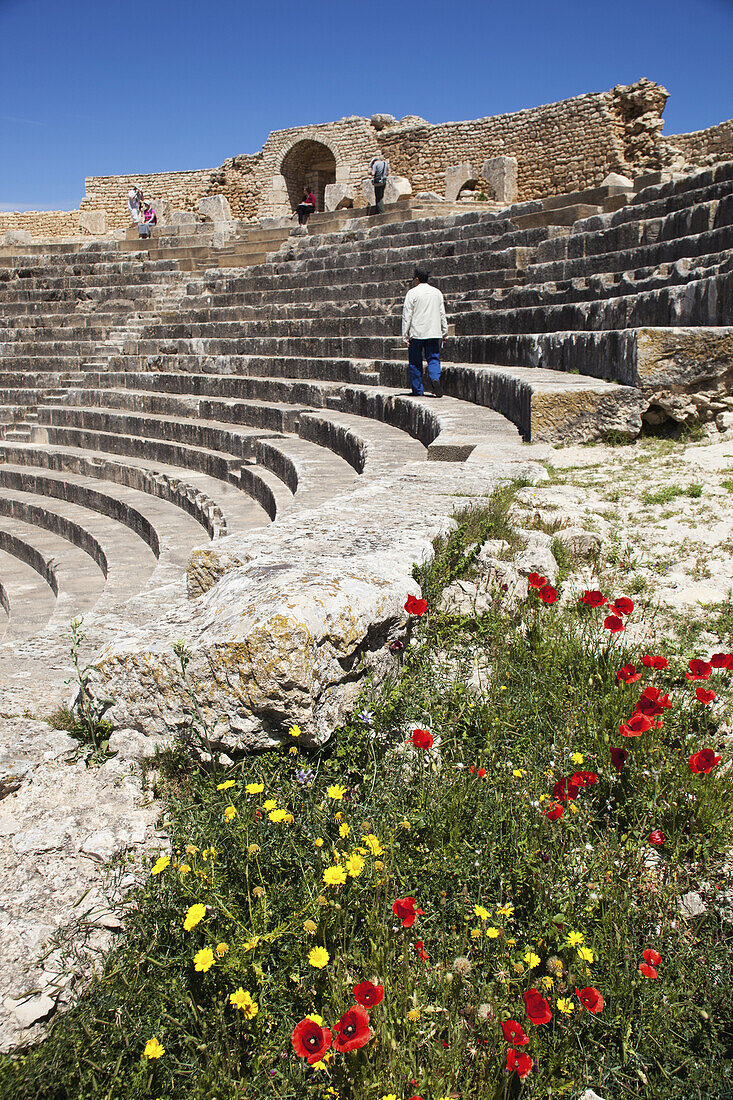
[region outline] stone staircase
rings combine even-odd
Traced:
[[[226,241],[194,218],[154,231],[152,241],[35,246],[22,255],[0,255],[0,521],[0,580],[6,639],[33,636],[41,606],[54,615],[60,592],[70,593],[62,608],[94,607],[137,606],[138,595],[162,577],[181,585],[191,547],[344,499],[359,485],[380,484],[422,460],[463,462],[475,451],[496,456],[516,452],[519,440],[562,442],[638,433],[643,416],[682,415],[684,401],[709,418],[730,407],[733,337],[733,165],[725,164],[680,180],[638,189],[599,189],[490,212],[479,205],[397,205],[381,217],[350,210],[312,216],[307,235],[291,236],[288,224],[243,229]],[[452,329],[444,349],[444,399],[409,397],[405,350],[400,337],[400,308],[416,262],[428,263],[446,298]],[[60,538],[87,557],[76,594],[58,578]],[[29,567],[45,593],[26,618]]]

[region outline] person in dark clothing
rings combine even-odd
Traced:
[[[307,225],[308,218],[315,210],[316,200],[312,191],[308,187],[304,187],[303,196],[296,209],[298,216],[299,225]]]
[[[373,213],[380,214],[385,213],[385,208],[383,200],[389,171],[388,162],[381,157],[374,157],[370,164],[370,174],[373,185],[375,198],[375,205],[373,209]]]

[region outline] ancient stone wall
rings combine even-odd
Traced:
[[[265,143],[256,174],[256,179],[260,190],[259,217],[285,215],[292,211],[292,192],[298,181],[288,179],[288,166],[293,165],[293,171],[307,170],[307,165],[298,154],[301,146],[306,161],[311,156],[313,164],[324,163],[332,156],[334,177],[330,182],[343,183],[353,188],[355,206],[366,205],[360,191],[361,182],[368,176],[369,162],[380,151],[379,136],[367,118],[352,116],[333,122],[307,127],[298,127],[272,132]]]
[[[30,231],[33,237],[42,239],[71,237],[83,235],[79,225],[79,210],[72,211],[46,211],[0,212],[0,233],[9,230],[23,230]]]
[[[665,140],[669,145],[680,150],[685,156],[690,164],[702,165],[711,157],[717,160],[724,160],[733,159],[733,118],[717,125],[702,130],[686,133],[666,136]]]
[[[139,186],[147,198],[167,200],[175,210],[196,211],[201,197],[211,193],[211,179],[215,169],[118,176],[89,177],[85,180],[86,194],[80,205],[81,210],[104,210],[107,216],[107,229],[118,229],[127,227],[130,223],[127,205],[127,193],[132,186]]]
[[[610,92],[589,94],[545,106],[468,122],[404,125],[387,128],[379,135],[383,153],[388,157],[392,171],[409,178],[414,192],[427,190],[444,193],[446,168],[464,161],[480,166],[484,160],[499,155],[516,157],[518,164],[518,199],[525,200],[597,186],[610,171],[634,174],[659,165],[658,150],[661,114],[668,93],[651,81],[640,81],[635,85],[621,86]]]

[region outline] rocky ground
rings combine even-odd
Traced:
[[[0,724],[0,925],[0,1050],[40,1035],[43,1021],[72,998],[79,981],[120,925],[114,906],[133,877],[141,851],[166,845],[165,834],[158,830],[160,812],[143,780],[138,757],[153,750],[157,741],[123,729],[113,736],[109,747],[118,754],[99,767],[87,767],[74,740],[48,727],[35,685],[29,696],[32,705],[23,713],[17,694],[4,698]],[[509,470],[536,470],[541,462],[549,478],[519,491],[511,515],[524,534],[517,547],[491,546],[485,552],[485,572],[503,570],[502,581],[522,586],[527,573],[535,568],[554,580],[560,568],[572,572],[568,589],[612,583],[614,593],[658,606],[657,628],[666,632],[694,619],[704,632],[711,607],[729,599],[733,585],[733,440],[717,436],[697,442],[647,440],[624,446],[593,445],[558,449],[518,445]],[[491,454],[476,453],[463,469],[428,463],[420,471],[426,487],[431,476],[446,471],[439,491],[457,506],[491,488]],[[452,595],[467,613],[475,603],[477,590],[461,590]],[[420,487],[412,477],[411,491],[419,501]],[[702,642],[718,643],[717,633]]]

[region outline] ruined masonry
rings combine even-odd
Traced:
[[[258,154],[257,171],[271,179],[268,191],[234,161],[179,203],[172,196],[149,242],[123,231],[87,219],[87,236],[31,238],[29,228],[13,227],[0,240],[0,706],[0,883],[26,882],[0,939],[0,1043],[16,1041],[67,996],[45,970],[27,971],[26,959],[73,910],[75,882],[96,881],[88,866],[153,837],[155,815],[143,810],[127,764],[186,726],[190,706],[176,669],[172,645],[182,639],[191,651],[190,674],[221,753],[272,746],[295,721],[309,744],[322,742],[353,700],[365,669],[382,670],[391,659],[387,644],[407,631],[404,596],[417,590],[410,572],[460,504],[515,476],[540,481],[548,445],[638,435],[644,424],[701,423],[712,433],[733,427],[733,156],[722,125],[711,138],[663,145],[658,124],[666,93],[648,81],[623,89],[570,101],[584,137],[564,150],[544,145],[543,109],[458,126],[458,131],[384,116],[335,124],[352,161],[333,165],[313,137],[294,130]],[[63,769],[68,739],[43,755],[43,726],[22,716],[43,716],[68,697],[68,622],[83,615],[89,654],[99,658],[101,687],[113,696],[119,755],[104,771],[105,810],[95,829],[87,776]],[[400,307],[417,261],[427,262],[446,300],[452,330],[444,350],[444,399],[409,397]],[[384,215],[372,216],[355,167],[380,148],[400,178]],[[283,216],[306,177],[318,184],[323,206],[303,232]],[[129,184],[115,183],[114,210]]]

